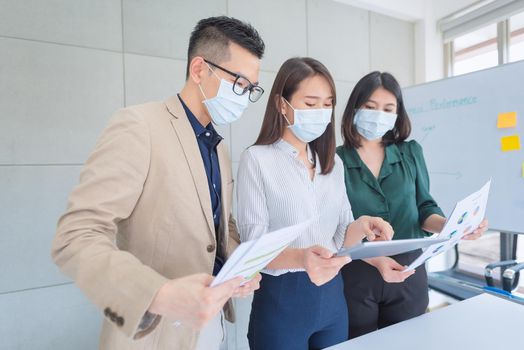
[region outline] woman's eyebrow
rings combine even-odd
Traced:
[[[308,96],[304,96],[304,98],[320,99],[322,97],[317,96],[313,96],[309,95]],[[330,97],[326,97],[329,99],[333,99],[333,96],[328,96]]]
[[[371,103],[369,102],[376,104],[377,104],[379,103],[373,100],[368,100],[367,103]],[[386,106],[396,106],[396,103],[387,103]]]

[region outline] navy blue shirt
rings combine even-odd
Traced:
[[[217,150],[217,146],[223,139],[216,131],[211,123],[204,127],[186,105],[179,95],[178,96],[195,133],[197,141],[203,161],[207,177],[211,200],[215,230],[215,233],[218,234],[218,228],[220,223],[221,209],[221,178]],[[220,252],[217,247],[217,252],[214,263],[213,272],[213,276],[216,276],[224,264],[224,259],[220,256]],[[217,242],[220,239],[217,234]],[[219,248],[220,243],[216,244]]]
[[[201,124],[193,113],[189,109],[179,95],[180,100],[195,134],[203,161],[207,177],[211,200],[215,228],[215,232],[218,232],[218,227],[220,223],[221,209],[221,178],[217,150],[217,146],[223,139],[213,127],[212,123],[209,123],[206,128]]]

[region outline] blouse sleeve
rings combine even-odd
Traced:
[[[336,159],[337,165],[340,165],[336,168],[337,174],[336,178],[337,182],[336,185],[339,189],[338,193],[341,193],[340,200],[341,206],[340,204],[339,220],[337,228],[335,234],[333,238],[335,244],[338,249],[342,248],[345,238],[346,232],[348,227],[354,220],[354,218],[349,200],[347,194],[345,185],[344,174],[344,170],[342,165],[342,161],[337,154]]]
[[[257,238],[268,232],[269,224],[269,216],[264,188],[263,180],[259,164],[249,148],[241,154],[237,179],[237,222],[240,238],[242,242]]]

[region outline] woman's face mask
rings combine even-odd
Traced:
[[[333,110],[332,108],[308,109],[295,109],[286,99],[282,99],[294,110],[294,122],[292,125],[284,114],[284,117],[288,123],[288,128],[293,132],[295,136],[303,142],[308,143],[316,139],[322,135],[331,121],[331,118]]]
[[[362,109],[357,109],[354,119],[354,123],[360,135],[361,135],[368,140],[375,140],[383,137],[388,131],[393,129],[397,118],[397,114],[385,112],[380,110]]]

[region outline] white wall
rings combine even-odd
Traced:
[[[413,23],[328,0],[247,1],[243,0],[152,0],[57,0],[50,2],[23,0],[0,0],[0,207],[0,350],[23,349],[95,349],[97,343],[101,316],[72,283],[60,273],[50,260],[50,247],[57,219],[65,207],[67,195],[77,181],[80,168],[112,113],[121,106],[162,99],[176,93],[184,83],[186,48],[190,31],[198,19],[212,15],[227,14],[252,22],[260,31],[267,44],[267,53],[262,65],[261,82],[268,92],[277,70],[286,57],[308,54],[323,61],[334,74],[339,96],[338,119],[352,87],[361,76],[374,69],[390,70],[404,86],[415,82],[414,27]],[[241,151],[253,142],[259,130],[266,100],[251,105],[243,119],[229,127],[219,128],[230,147],[235,173]],[[229,349],[245,349],[249,300],[239,301],[239,324],[230,328]]]
[[[389,1],[373,0],[336,0],[340,2],[384,14],[403,20],[415,23],[415,83],[418,84],[443,78],[444,76],[444,58],[442,37],[437,27],[437,21],[455,12],[463,9],[479,1],[477,0],[393,0]]]
[[[442,35],[438,29],[438,21],[443,18],[455,12],[463,9],[478,1],[476,0],[431,0],[425,2],[421,18],[416,21],[415,32],[416,61],[415,82],[418,84],[444,78],[445,74],[444,69],[444,61],[443,42]]]

